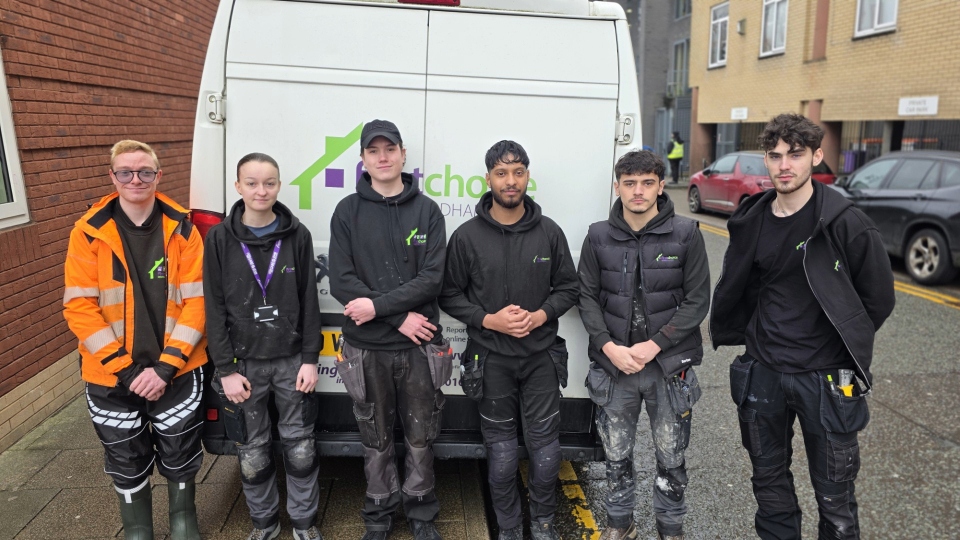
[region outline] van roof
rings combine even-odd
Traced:
[[[624,19],[625,15],[621,6],[613,2],[586,0],[460,0],[460,5],[455,7],[429,4],[415,4],[416,0],[407,0],[402,4],[397,0],[305,0],[313,2],[359,5],[372,3],[392,5],[415,8],[446,9],[461,11],[505,11],[535,15],[563,15],[577,17],[585,17],[611,19]]]

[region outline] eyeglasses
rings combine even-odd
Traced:
[[[135,174],[137,175],[141,182],[148,183],[152,183],[156,178],[158,171],[152,170],[141,170],[137,171],[125,170],[115,171],[111,170],[118,181],[123,184],[127,184],[131,182]]]

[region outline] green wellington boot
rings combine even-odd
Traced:
[[[200,536],[195,502],[196,485],[194,479],[187,482],[168,482],[170,533],[171,540],[200,540]]]
[[[154,540],[154,534],[152,516],[152,491],[148,480],[139,487],[129,490],[116,489],[118,494],[120,511],[125,540]]]

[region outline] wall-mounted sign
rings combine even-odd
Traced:
[[[938,100],[939,96],[921,96],[919,97],[905,97],[899,99],[898,116],[905,116],[936,115],[938,111]]]
[[[731,120],[746,120],[748,117],[748,107],[739,107],[737,108],[731,108]]]

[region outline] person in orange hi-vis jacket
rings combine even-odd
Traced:
[[[155,466],[168,481],[170,529],[172,539],[199,539],[195,503],[195,476],[202,463],[201,443],[203,374],[201,366],[207,362],[202,274],[203,242],[184,208],[155,190],[163,175],[156,154],[147,144],[125,139],[112,146],[109,176],[117,190],[96,203],[77,221],[71,233],[65,267],[64,315],[72,332],[78,337],[86,400],[95,429],[105,450],[105,472],[112,477],[118,494],[125,539],[153,539],[152,505],[149,478]]]

